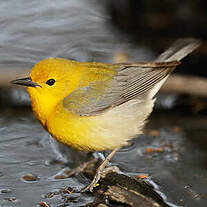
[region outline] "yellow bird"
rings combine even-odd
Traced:
[[[189,38],[178,40],[167,50],[162,54],[153,62],[122,63],[118,64],[110,64],[91,62],[78,62],[60,58],[50,58],[42,60],[33,67],[29,77],[12,81],[12,83],[26,86],[30,97],[33,111],[36,117],[47,131],[58,141],[79,150],[90,151],[94,151],[113,150],[99,168],[93,181],[85,190],[92,190],[100,178],[101,173],[115,152],[123,146],[127,145],[129,140],[142,133],[142,129],[146,121],[152,110],[155,101],[154,97],[171,72],[180,64],[180,60],[199,46],[199,40]]]

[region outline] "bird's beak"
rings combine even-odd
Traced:
[[[12,84],[23,85],[23,86],[32,87],[38,87],[36,86],[42,87],[40,85],[32,81],[31,78],[27,77],[26,78],[18,79],[11,81]]]

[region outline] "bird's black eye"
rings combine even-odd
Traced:
[[[48,84],[50,86],[54,85],[55,81],[54,79],[51,79],[47,80],[46,84]]]

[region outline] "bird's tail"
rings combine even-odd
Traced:
[[[175,60],[179,61],[189,54],[190,53],[200,46],[201,42],[200,40],[192,38],[186,38],[182,39],[179,39],[177,40],[164,52],[154,61],[159,62],[166,62],[175,61]]]

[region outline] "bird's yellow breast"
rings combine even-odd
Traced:
[[[96,123],[89,117],[81,117],[75,114],[73,114],[69,112],[60,105],[55,110],[50,116],[47,120],[46,127],[47,125],[47,130],[51,133],[54,138],[60,142],[72,147],[73,147],[79,150],[85,150],[89,151],[91,150],[95,150],[100,147],[95,144],[93,140],[97,138],[96,136],[95,138],[92,132],[97,123]]]
[[[110,146],[110,142],[108,142],[106,146],[105,138],[110,139],[110,137],[106,135],[107,137],[102,133],[104,129],[104,122],[110,122],[110,120],[105,120],[100,117],[102,116],[80,116],[76,114],[71,113],[66,109],[60,105],[56,109],[50,116],[46,123],[47,129],[52,135],[58,141],[79,150],[92,151],[102,151],[102,150],[114,148],[114,146]]]

